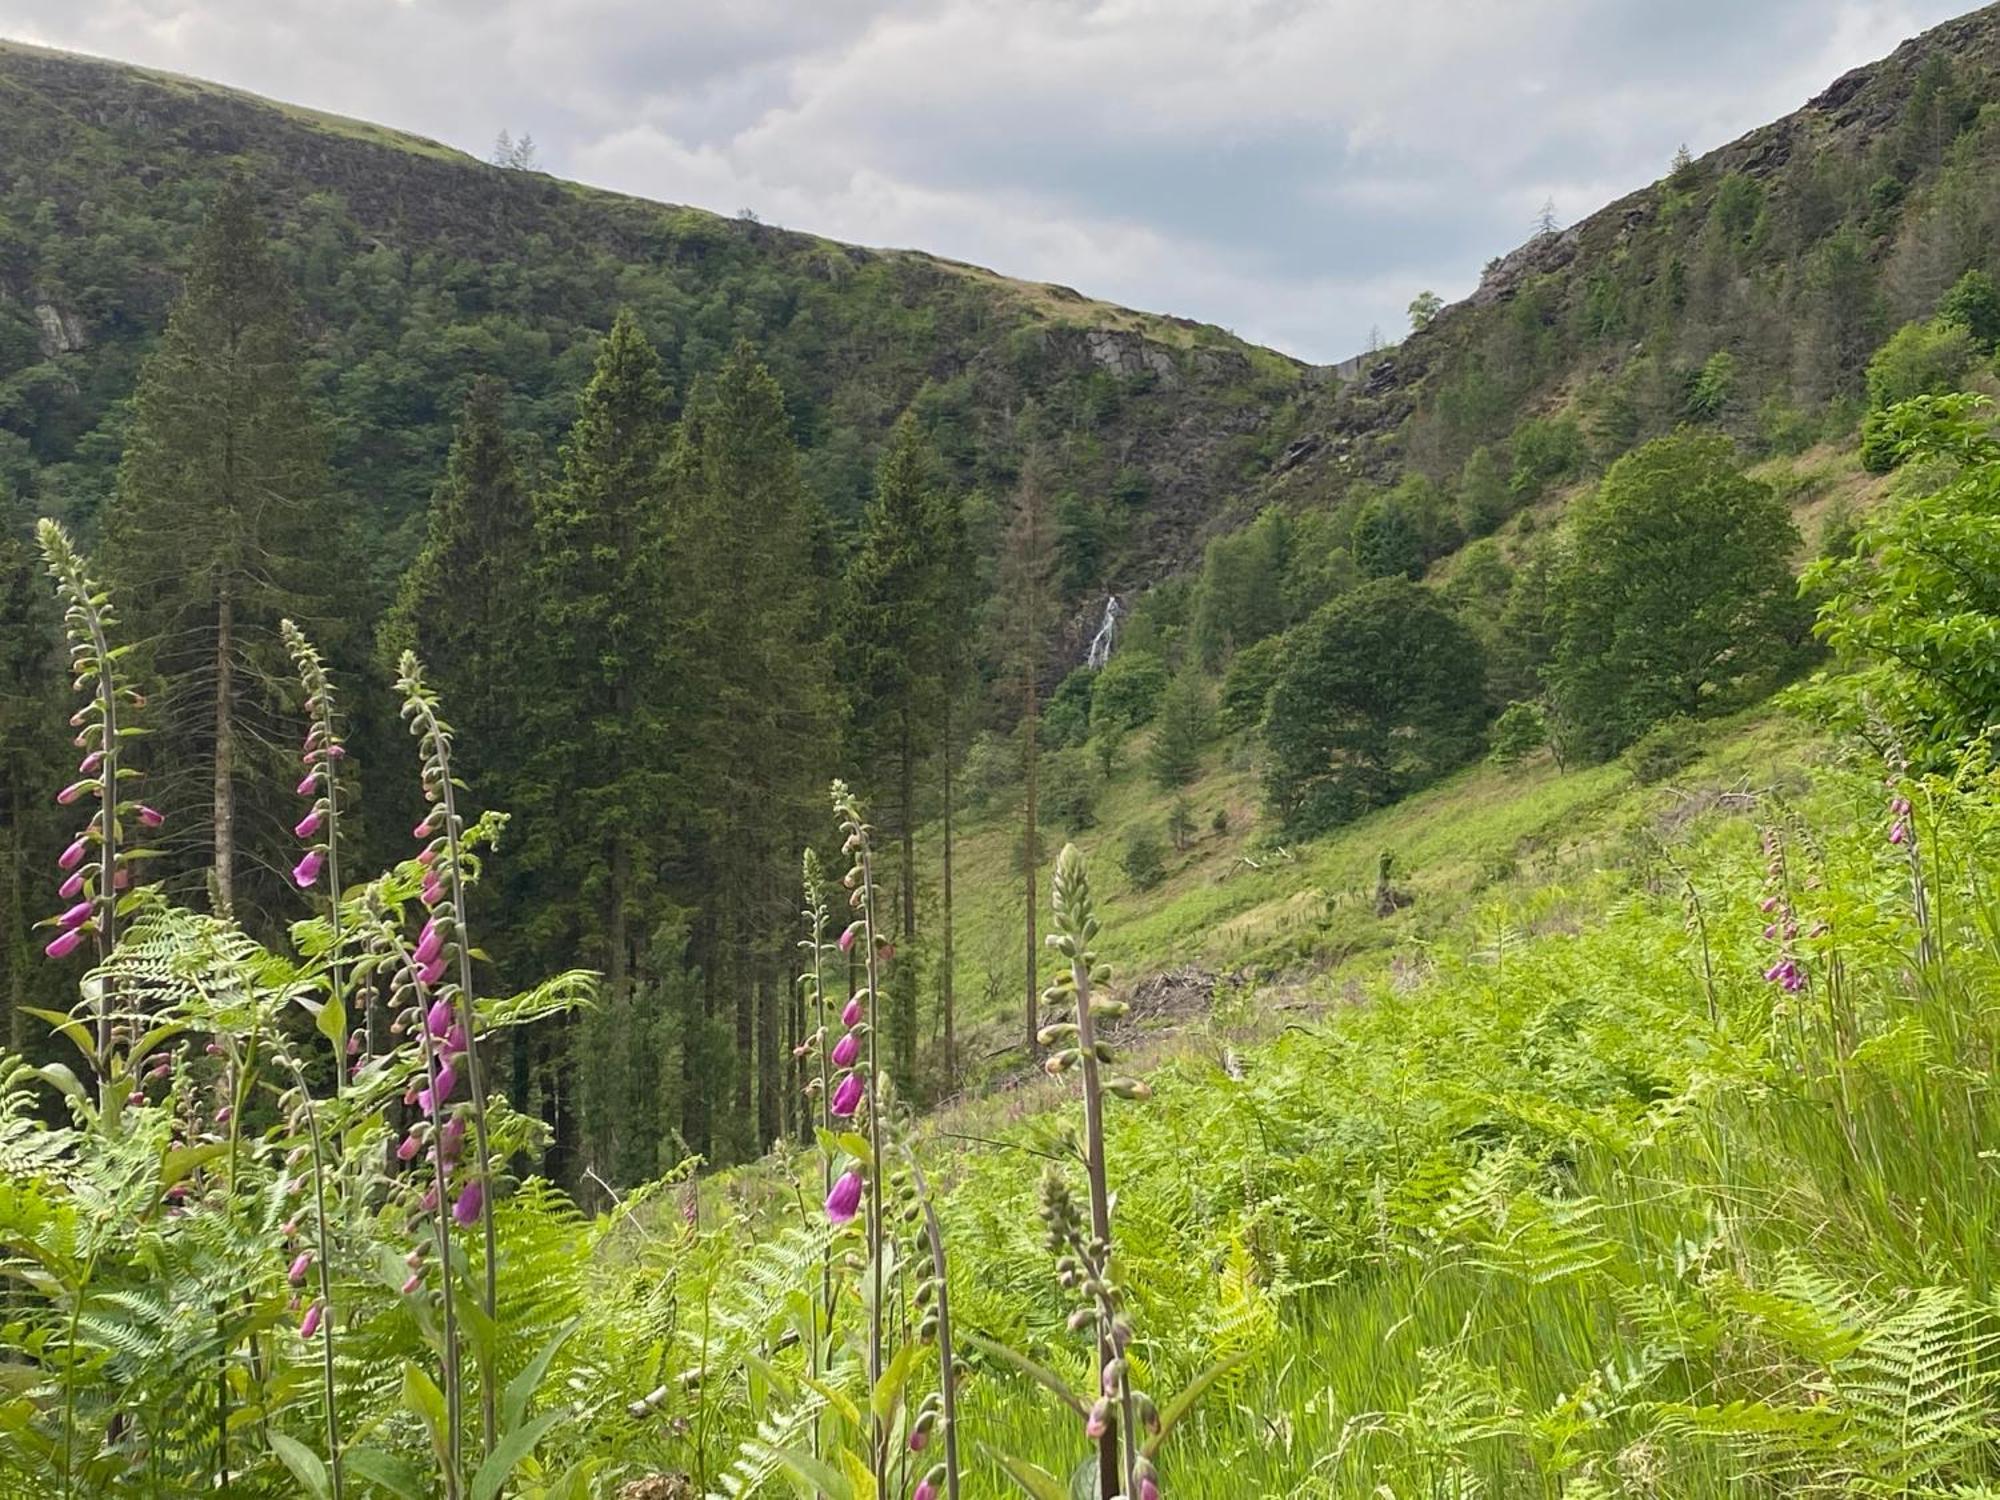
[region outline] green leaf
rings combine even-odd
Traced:
[[[1240,1350],[1224,1357],[1199,1374],[1170,1401],[1160,1414],[1160,1429],[1141,1446],[1142,1453],[1149,1459],[1155,1456],[1161,1445],[1216,1380],[1248,1359],[1252,1351]]]
[[[829,1500],[855,1500],[855,1493],[849,1480],[813,1455],[788,1446],[779,1446],[754,1438],[745,1443],[746,1451],[758,1451]],[[861,1472],[866,1475],[865,1465]]]
[[[1030,1462],[1013,1458],[982,1445],[982,1449],[992,1461],[998,1464],[1032,1500],[1072,1500],[1068,1488],[1045,1470]]]
[[[347,1019],[345,1005],[340,996],[336,995],[329,998],[319,1009],[315,1019],[315,1029],[338,1049],[345,1047],[347,1034]]]
[[[322,1500],[330,1500],[331,1492],[329,1475],[325,1464],[315,1453],[298,1440],[280,1432],[270,1432],[267,1436],[270,1447],[310,1494]]]
[[[444,1395],[428,1373],[415,1364],[405,1362],[402,1395],[405,1407],[420,1417],[430,1436],[433,1448],[441,1463],[449,1461],[447,1438],[447,1415]]]
[[[401,1500],[425,1500],[428,1486],[426,1480],[404,1459],[373,1448],[358,1447],[346,1450],[342,1455],[344,1472]]]
[[[54,1030],[68,1039],[94,1064],[96,1056],[95,1039],[89,1028],[76,1018],[64,1012],[24,1006],[22,1010],[48,1022]]]
[[[209,1161],[226,1154],[228,1147],[225,1142],[211,1142],[199,1146],[172,1148],[163,1153],[161,1169],[161,1185],[163,1189],[172,1187],[184,1180],[194,1171]]]
[[[901,1404],[902,1394],[920,1346],[914,1343],[906,1343],[899,1347],[871,1393],[870,1406],[876,1417],[885,1423],[889,1422]]]
[[[573,1318],[559,1329],[524,1368],[506,1386],[502,1396],[501,1419],[502,1429],[509,1432],[520,1426],[530,1401],[545,1375],[549,1365],[561,1346],[574,1333],[581,1319]]]
[[[840,1451],[840,1459],[852,1500],[880,1500],[874,1476],[864,1459],[844,1445]]]
[[[1045,1387],[1068,1405],[1080,1419],[1088,1416],[1088,1407],[1057,1374],[1006,1346],[972,1333],[962,1333],[958,1336],[966,1343],[982,1352],[1003,1362]]]
[[[471,1500],[494,1500],[515,1467],[532,1452],[542,1435],[566,1414],[562,1410],[547,1413],[505,1434],[474,1475],[470,1490]]]
[[[801,1374],[799,1378],[804,1385],[822,1395],[850,1427],[858,1429],[863,1425],[860,1408],[847,1393],[830,1383],[810,1375]]]
[[[833,1154],[843,1154],[863,1163],[870,1160],[872,1154],[867,1139],[858,1133],[851,1131],[837,1131],[820,1128],[816,1132],[821,1148]]]

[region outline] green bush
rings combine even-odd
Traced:
[[[1090,707],[1090,723],[1100,729],[1109,726],[1127,730],[1143,726],[1154,717],[1170,678],[1165,663],[1156,654],[1129,648],[1114,653],[1107,665],[1097,672]]]
[[[1159,837],[1151,831],[1141,831],[1129,837],[1121,856],[1121,867],[1136,889],[1149,890],[1159,885],[1164,879],[1166,872],[1163,849]]]
[[[1038,817],[1043,824],[1061,829],[1072,836],[1095,826],[1099,782],[1083,749],[1070,748],[1044,756],[1039,767],[1039,790]]]
[[[1220,721],[1225,730],[1233,732],[1256,727],[1263,719],[1272,687],[1278,677],[1285,638],[1273,636],[1237,653],[1231,660],[1225,673],[1220,695]]]
[[[1675,717],[1656,726],[1633,744],[1625,753],[1625,762],[1636,780],[1645,785],[1655,784],[1679,773],[1699,758],[1703,749],[1703,735],[1697,722],[1683,717]]]
[[[1490,734],[1490,758],[1497,764],[1514,765],[1548,743],[1549,729],[1546,714],[1539,704],[1527,701],[1517,701],[1510,704],[1496,719]]]
[[[1043,709],[1041,732],[1044,745],[1056,748],[1083,744],[1089,736],[1091,705],[1097,672],[1087,667],[1079,667],[1064,678]]]

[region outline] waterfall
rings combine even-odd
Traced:
[[[1117,623],[1123,612],[1122,605],[1116,593],[1107,596],[1107,602],[1102,622],[1088,649],[1086,666],[1092,669],[1102,668],[1108,661],[1113,646]]]

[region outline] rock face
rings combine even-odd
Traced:
[[[1179,378],[1179,369],[1170,351],[1138,334],[1116,330],[1098,329],[1089,331],[1085,336],[1087,354],[1097,365],[1118,376],[1129,378],[1149,375],[1171,387]]]
[[[39,351],[44,359],[53,359],[59,355],[80,352],[88,345],[85,331],[80,318],[47,301],[35,301],[30,309],[37,326]]]

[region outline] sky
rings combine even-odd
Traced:
[[[1660,176],[1681,142],[1700,154],[1800,105],[1840,74],[1968,7],[1969,0],[710,0],[0,0],[0,35],[142,63],[413,131],[484,156],[501,130],[533,136],[543,168],[592,184],[875,245],[919,248],[1136,307],[1198,318],[1312,361],[1335,361],[1402,332],[1410,298],[1428,288],[1450,300],[1471,292],[1483,264],[1527,238],[1545,201],[1564,223]]]

